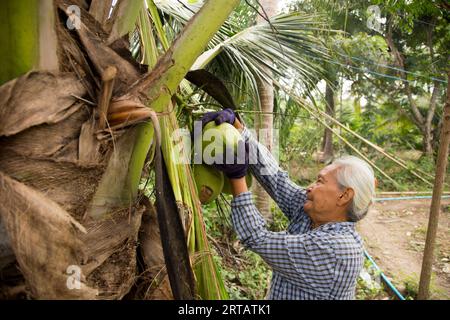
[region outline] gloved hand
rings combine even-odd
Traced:
[[[216,126],[226,122],[232,125],[233,125],[236,119],[236,116],[233,110],[229,108],[223,110],[215,112],[209,112],[204,114],[200,120],[201,120],[202,124],[202,129],[208,123],[212,121],[215,121]],[[197,130],[193,129],[191,133],[191,140],[194,141],[202,134],[201,130]]]
[[[249,146],[248,142],[244,142],[242,139],[238,143],[237,152],[234,156],[232,163],[227,163],[226,158],[226,154],[230,154],[234,151],[227,148],[223,159],[222,164],[213,163],[213,165],[217,170],[221,171],[230,179],[236,179],[241,178],[246,176],[249,164]]]
[[[233,125],[236,119],[236,115],[232,109],[227,108],[227,109],[222,110],[217,112],[209,112],[204,115],[201,119],[202,123],[202,127],[204,127],[208,122],[215,121],[216,125],[220,125],[224,122],[226,122],[232,125]]]

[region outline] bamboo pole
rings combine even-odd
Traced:
[[[320,110],[319,108],[314,109],[321,115],[356,137],[373,148],[377,151],[385,156],[406,170],[407,170],[412,174],[432,187],[432,183],[427,180],[419,175],[413,170],[407,167],[406,163],[394,157],[382,149],[382,148],[361,136],[331,116]],[[279,85],[282,89],[292,97],[294,96],[298,99],[301,99],[295,95],[292,91],[288,90],[283,86]],[[429,174],[422,172],[424,174],[430,176]]]
[[[314,118],[327,128],[329,129],[340,139],[355,152],[362,158],[378,171],[390,181],[392,182],[394,186],[398,187],[398,183],[392,178],[388,175],[380,168],[373,162],[365,156],[354,146],[346,139],[330,126],[326,123],[324,119],[322,119],[317,115],[308,107],[306,103],[303,103],[301,99],[299,99],[296,95],[292,94],[289,90],[277,84],[278,87],[288,94],[302,107]]]
[[[404,195],[402,194],[412,195],[431,194],[434,192],[432,191],[413,191],[393,192],[388,191],[384,192],[380,192],[376,194],[381,195]],[[450,195],[450,192],[446,191],[445,191],[441,193],[445,195]]]
[[[441,199],[445,174],[448,162],[448,154],[450,139],[450,70],[447,75],[448,76],[447,95],[446,103],[444,107],[443,116],[443,121],[437,160],[436,173],[435,178],[428,226],[423,258],[421,274],[419,285],[418,298],[420,300],[424,300],[429,299],[429,290],[432,271],[432,266],[434,258],[434,250],[438,225]]]

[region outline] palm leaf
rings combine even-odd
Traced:
[[[256,79],[261,78],[267,80],[273,78],[280,79],[288,74],[292,78],[301,79],[301,89],[306,92],[313,89],[317,81],[326,77],[320,61],[328,59],[327,49],[317,35],[321,33],[330,31],[324,17],[319,15],[295,12],[277,15],[270,20],[270,24],[266,22],[239,31],[241,26],[233,23],[233,19],[228,19],[212,39],[209,44],[209,50],[203,53],[197,60],[192,69],[197,69],[208,66],[208,70],[230,85],[229,89],[235,97],[240,97],[244,102],[256,101],[259,106],[259,98]],[[170,23],[180,29],[199,8],[194,5],[188,7],[175,0],[160,0],[155,2],[159,9],[170,19]],[[248,92],[244,97],[242,91]]]

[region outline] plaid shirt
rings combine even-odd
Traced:
[[[244,129],[242,136],[249,142],[250,150],[250,164],[249,168],[254,176],[278,205],[281,210],[290,220],[290,224],[286,232],[272,232],[266,229],[265,221],[253,203],[251,192],[244,192],[235,197],[232,202],[232,223],[237,234],[244,246],[260,255],[273,269],[273,276],[269,295],[269,299],[354,299],[356,281],[363,264],[363,246],[362,241],[355,229],[355,222],[338,222],[325,224],[311,230],[312,221],[302,208],[306,199],[306,191],[292,182],[285,171],[281,170],[268,150],[254,139],[248,130]],[[251,162],[258,155],[257,161]]]

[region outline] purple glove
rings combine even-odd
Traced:
[[[201,119],[202,123],[202,127],[204,127],[208,122],[215,121],[216,125],[220,125],[224,122],[226,122],[232,125],[234,124],[236,117],[234,111],[228,108],[221,111],[215,112],[209,112],[204,115]]]
[[[248,142],[244,142],[242,139],[238,143],[238,150],[237,154],[234,154],[234,158],[232,163],[227,163],[225,157],[228,152],[232,153],[232,150],[227,149],[225,155],[224,153],[224,158],[221,164],[214,163],[213,166],[218,170],[223,172],[228,178],[233,179],[237,179],[246,176],[249,164],[249,146]]]

